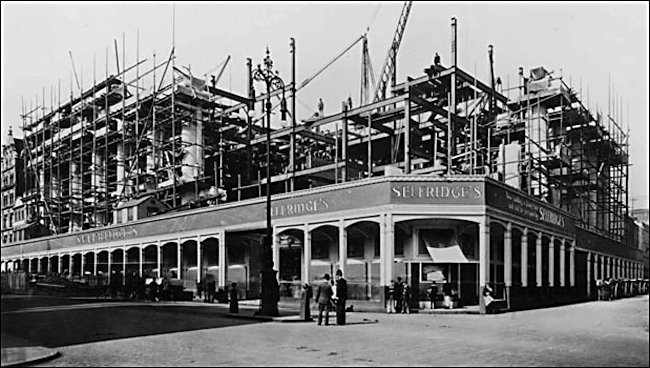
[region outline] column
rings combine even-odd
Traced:
[[[390,280],[386,280],[386,264],[385,260],[386,252],[386,230],[385,215],[381,213],[380,218],[379,226],[380,246],[380,286],[386,286]]]
[[[605,278],[605,258],[603,255],[599,255],[601,256],[598,256],[600,260],[600,269],[599,278],[604,280]]]
[[[570,242],[569,255],[570,259],[569,260],[569,268],[570,266],[569,273],[569,278],[570,286],[573,287],[575,286],[575,247],[573,241]],[[589,277],[588,279],[588,284],[589,282]]]
[[[525,228],[522,234],[521,239],[521,279],[522,287],[528,287],[528,249],[527,251],[528,245],[528,230],[529,229]]]
[[[159,241],[158,241],[156,246],[157,260],[157,275],[158,279],[163,277],[162,268],[162,263],[163,252],[162,247]]]
[[[512,223],[508,222],[504,236],[504,276],[505,286],[508,287],[512,286]]]
[[[554,266],[554,261],[555,259],[554,254],[555,236],[551,236],[551,238],[549,244],[548,255],[549,253],[548,260],[549,258],[548,279],[549,287],[554,287],[554,275],[555,271]]]
[[[80,260],[81,264],[80,269],[80,276],[83,278],[85,275],[84,269],[85,265],[85,254],[83,253],[81,253]]]
[[[608,257],[608,276],[610,279],[613,275],[612,270],[613,263],[613,259],[612,257]]]
[[[564,287],[565,285],[566,287],[566,271],[565,267],[566,259],[566,255],[563,253],[567,251],[564,245],[564,239],[560,239],[560,286]]]
[[[51,273],[52,266],[51,268],[52,261],[50,256],[48,256],[47,259],[47,267],[46,272],[47,274]],[[6,273],[7,266],[6,262],[4,269]]]
[[[109,284],[112,276],[112,253],[110,248],[106,251],[108,251],[108,276],[107,276]]]
[[[73,267],[74,263],[73,259],[73,255],[71,252],[69,255],[69,276],[72,276],[73,272]]]
[[[395,279],[395,265],[394,258],[395,260],[394,245],[394,228],[393,215],[390,213],[386,213],[386,243],[385,242],[386,249],[386,272],[387,284],[393,279]]]
[[[94,252],[93,275],[97,275],[98,263],[98,254],[96,249]]]
[[[218,258],[219,265],[218,272],[218,281],[219,285],[225,289],[227,285],[226,284],[227,259],[226,241],[225,232],[221,231],[219,234],[218,247],[219,251]]]
[[[201,282],[202,262],[201,256],[202,256],[201,252],[202,250],[201,237],[197,236],[196,240],[196,244],[197,264],[197,280],[196,278],[197,283]]]
[[[394,240],[393,236],[394,232],[392,214],[385,214],[380,222],[380,280],[381,286],[385,286],[389,284],[390,280],[394,280]]]
[[[143,263],[145,255],[145,249],[143,245],[141,245],[138,252],[139,256],[139,275],[140,277],[144,277],[143,272]]]
[[[275,273],[277,281],[280,282],[280,273],[279,271],[280,261],[279,240],[277,228],[273,226],[272,233],[272,249],[273,269],[279,272]]]
[[[43,272],[43,266],[41,264],[41,258],[39,257],[40,258],[36,258],[36,272],[40,273],[39,274]]]
[[[309,228],[309,224],[305,223],[303,227],[303,271],[302,279],[304,283],[310,283],[310,277],[311,255],[311,236]]]
[[[177,279],[181,280],[182,278],[181,272],[182,274],[181,265],[182,267],[181,258],[181,252],[182,254],[181,247],[180,238],[178,238],[176,239],[177,247]]]
[[[346,271],[347,261],[347,251],[348,247],[347,240],[347,230],[345,227],[345,221],[340,218],[338,227],[339,239],[339,268],[342,272],[345,278],[347,275]]]
[[[490,218],[486,214],[479,224],[479,286],[480,290],[479,303],[480,313],[485,315],[486,309],[485,301],[482,295],[485,286],[490,280]]]
[[[587,290],[587,296],[591,298],[591,277],[592,279],[591,272],[591,268],[592,256],[591,252],[587,252],[587,280],[586,284]],[[573,250],[573,247],[570,248]],[[570,274],[573,275],[573,273]]]
[[[540,231],[537,235],[536,244],[536,283],[537,287],[541,287],[542,285],[542,234]]]
[[[122,276],[123,283],[125,286],[126,278],[126,268],[127,254],[126,247],[124,247],[122,248],[123,252],[122,262],[123,278]]]
[[[63,272],[63,264],[62,255],[60,254],[58,254],[58,272],[60,276]]]

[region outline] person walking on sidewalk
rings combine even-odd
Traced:
[[[345,313],[347,294],[347,281],[343,277],[342,272],[339,268],[336,273],[336,296],[337,300],[336,305],[336,315],[337,325],[345,325]]]
[[[322,315],[325,310],[325,325],[327,326],[329,323],[329,306],[332,300],[333,292],[332,287],[330,283],[330,275],[326,273],[324,276],[324,282],[322,282],[318,285],[315,299],[318,304],[318,308],[319,312],[318,317],[318,325],[321,325],[322,321]]]

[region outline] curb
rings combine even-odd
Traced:
[[[2,348],[2,367],[19,366],[46,361],[59,357],[61,355],[58,351],[42,347],[16,347],[12,348]],[[23,359],[14,357],[13,361],[9,360],[9,355],[15,354],[18,355],[26,355],[24,351],[29,348],[33,354],[37,354],[30,358],[23,357]],[[23,354],[18,353],[22,350]]]

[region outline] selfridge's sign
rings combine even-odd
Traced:
[[[123,228],[115,229],[99,231],[86,234],[82,234],[75,236],[76,240],[78,244],[90,244],[98,242],[103,242],[123,240],[123,239],[135,237],[138,235],[138,231],[132,227],[125,227]]]
[[[271,207],[271,213],[272,217],[300,216],[301,215],[312,214],[326,211],[330,208],[330,204],[326,198],[321,197],[304,201],[296,203],[280,204]]]
[[[563,213],[559,210],[548,204],[543,203],[514,190],[504,188],[488,183],[486,202],[489,206],[501,209],[525,219],[533,221],[538,224],[550,226],[558,230],[569,232],[574,232],[574,219],[567,213]]]
[[[421,182],[423,183],[391,184],[391,203],[409,203],[428,204],[432,203],[439,204],[483,204],[484,198],[484,188],[482,182]]]

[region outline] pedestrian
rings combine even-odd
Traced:
[[[337,270],[335,278],[336,278],[336,315],[337,325],[345,325],[346,319],[345,312],[347,296],[347,281],[343,277],[341,269]]]
[[[438,288],[436,282],[437,281],[433,281],[429,288],[427,290],[427,296],[429,297],[431,305],[430,308],[433,309],[435,308],[435,300],[438,292]]]
[[[389,285],[387,286],[386,287],[386,297],[387,301],[386,303],[387,313],[395,313],[395,300],[394,296],[395,288],[395,284],[394,280],[391,280]]]
[[[231,313],[238,313],[238,296],[236,287],[237,285],[234,281],[231,285],[230,293],[229,294],[230,298],[229,311]]]
[[[215,296],[216,292],[216,282],[214,276],[210,273],[207,277],[206,289],[207,295],[207,302],[210,303],[214,303]]]
[[[395,285],[394,294],[395,301],[396,307],[396,312],[399,313],[402,311],[402,306],[403,288],[402,281],[401,277],[397,277],[397,281]]]
[[[404,281],[402,285],[402,313],[410,314],[410,300],[411,292],[410,287],[406,281]]]
[[[329,306],[332,300],[333,291],[330,282],[330,275],[326,273],[324,276],[324,282],[322,282],[317,286],[317,290],[315,299],[318,304],[319,315],[318,316],[318,325],[321,325],[322,321],[322,315],[325,310],[325,325],[327,326],[329,323]]]
[[[170,292],[169,287],[170,283],[169,280],[165,274],[161,282],[161,299],[164,300],[169,300],[170,298]]]

